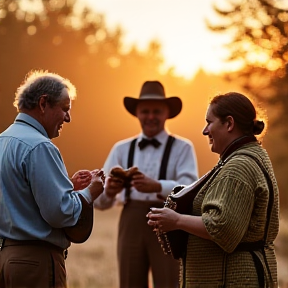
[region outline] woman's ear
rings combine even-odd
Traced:
[[[234,119],[233,117],[229,115],[229,116],[226,117],[227,129],[228,131],[232,131],[234,128],[235,124]]]

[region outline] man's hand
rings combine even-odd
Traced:
[[[105,183],[105,175],[103,170],[101,169],[96,169],[91,171],[91,175],[96,177],[100,177],[103,183]]]
[[[117,167],[113,167],[110,171],[109,176],[113,178],[114,182],[115,181],[123,182],[123,186],[126,188],[130,188],[131,186],[131,182],[133,175],[134,175],[141,172],[138,171],[138,168],[134,166],[127,169],[123,169],[122,167],[116,166]]]
[[[106,195],[112,198],[113,198],[124,189],[124,180],[117,177],[108,177],[106,178],[105,187],[105,191]]]
[[[139,172],[132,177],[131,185],[140,192],[146,193],[150,193],[157,192],[157,193],[161,192],[162,188],[160,182],[151,178],[150,178],[144,174]]]
[[[82,189],[86,188],[90,184],[92,177],[92,175],[90,171],[88,170],[79,170],[74,174],[70,180],[72,181],[74,187],[74,191],[82,190]]]
[[[89,188],[88,186],[91,195],[92,201],[92,202],[103,192],[104,188],[105,177],[104,172],[105,171],[101,170],[96,169],[96,170],[91,171],[92,177],[91,184],[90,182]]]

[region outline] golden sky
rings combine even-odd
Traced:
[[[92,6],[96,12],[105,14],[106,23],[109,28],[114,29],[118,25],[122,27],[124,31],[124,44],[129,45],[136,43],[140,49],[145,49],[150,40],[158,39],[162,44],[162,52],[165,58],[165,67],[174,65],[176,74],[189,78],[193,76],[200,67],[209,72],[219,72],[224,66],[222,59],[225,55],[223,44],[225,40],[224,36],[210,32],[205,25],[204,18],[215,19],[215,15],[212,9],[212,3],[224,4],[223,0],[116,0],[80,0]]]

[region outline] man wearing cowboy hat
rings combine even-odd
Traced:
[[[126,169],[133,166],[138,168],[137,172],[132,177],[128,186],[115,177],[107,177],[104,192],[94,203],[94,208],[105,209],[112,207],[116,201],[123,203],[123,209],[121,214],[119,226],[118,243],[119,288],[148,288],[148,273],[151,269],[154,284],[154,288],[176,288],[179,284],[179,263],[171,257],[164,254],[157,240],[155,233],[147,224],[146,215],[151,207],[163,207],[163,202],[177,184],[188,185],[198,179],[197,161],[193,145],[189,140],[174,135],[170,135],[165,128],[166,120],[176,117],[182,110],[182,100],[177,97],[166,97],[164,88],[159,81],[146,81],[141,89],[139,98],[124,97],[124,105],[128,112],[139,119],[142,131],[138,136],[117,142],[112,149],[104,165],[104,171],[108,174],[115,165]]]

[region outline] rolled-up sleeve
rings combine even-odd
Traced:
[[[221,178],[208,189],[202,207],[202,216],[203,222],[207,230],[214,242],[218,244],[223,250],[229,253],[235,249],[242,239],[248,228],[254,204],[254,196],[253,189],[246,183],[236,178],[230,177]]]

